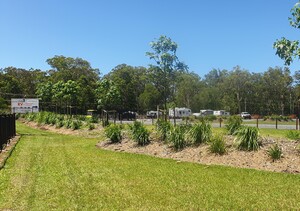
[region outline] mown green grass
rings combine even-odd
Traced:
[[[23,135],[12,155],[8,160],[5,167],[0,172],[0,209],[25,210],[204,210],[283,210],[300,209],[300,176],[288,174],[215,166],[208,166],[183,162],[179,163],[173,160],[133,154],[107,151],[96,148],[97,139],[54,134],[44,131],[29,128],[19,123],[16,130]]]

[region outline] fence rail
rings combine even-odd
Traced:
[[[0,150],[1,152],[8,143],[9,143],[10,139],[14,137],[16,134],[16,125],[15,114],[8,114],[6,115],[0,115]]]

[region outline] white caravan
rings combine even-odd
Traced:
[[[176,117],[174,118],[188,117],[192,115],[191,109],[187,108],[180,108],[176,107],[175,109],[173,108],[169,109],[169,117],[173,118]]]
[[[216,110],[218,111],[214,111],[214,115],[217,116],[229,116],[230,114],[231,113],[224,111],[226,110]]]

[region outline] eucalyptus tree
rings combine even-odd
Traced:
[[[110,73],[104,76],[104,78],[113,81],[114,84],[118,89],[120,93],[121,99],[120,105],[120,109],[126,111],[131,110],[129,111],[134,111],[141,110],[138,108],[139,104],[139,97],[141,93],[143,93],[147,79],[146,70],[146,68],[142,67],[135,67],[124,64],[123,64],[116,66]]]
[[[48,71],[49,74],[52,81],[55,83],[62,80],[62,81],[66,82],[69,80],[75,81],[79,80],[81,76],[85,76],[89,82],[95,82],[99,80],[99,76],[100,74],[99,69],[93,68],[91,66],[89,62],[81,58],[76,58],[61,56],[57,56],[57,55],[53,57],[46,60],[46,62],[50,65],[52,69]]]
[[[143,92],[140,94],[138,99],[139,101],[139,107],[141,112],[142,110],[143,114],[145,111],[154,110],[158,107],[155,106],[159,105],[159,104],[161,100],[161,94],[157,88],[151,83],[146,83]]]
[[[80,88],[76,94],[76,98],[77,102],[76,103],[78,107],[81,112],[88,108],[95,108],[96,100],[94,89],[95,90],[97,86],[97,83],[100,79],[100,73],[98,68],[92,68],[89,62],[81,58],[76,58],[61,56],[55,56],[52,58],[47,59],[47,63],[51,66],[52,69],[48,70],[49,78],[54,84],[62,80],[65,84],[68,80],[75,81]]]
[[[195,112],[201,109],[199,107],[197,104],[197,97],[195,96],[201,92],[203,87],[203,83],[201,82],[201,78],[196,74],[192,72],[193,73],[185,73],[179,74],[176,85],[177,89],[176,94],[176,104],[181,107],[185,107],[190,108]]]
[[[277,55],[282,59],[283,59],[286,65],[290,65],[293,61],[296,58],[300,59],[300,54],[299,41],[297,40],[290,40],[283,37],[275,42],[273,46],[276,50],[276,55]],[[291,10],[291,13],[292,17],[289,17],[289,21],[291,26],[297,29],[300,29],[300,1],[298,1]]]
[[[184,72],[188,70],[188,67],[182,62],[180,62],[176,54],[177,49],[178,45],[169,38],[163,35],[156,40],[150,43],[151,49],[152,47],[152,52],[147,52],[146,55],[152,60],[154,60],[155,64],[150,66],[149,70],[151,75],[153,79],[153,82],[157,88],[162,94],[162,100],[161,104],[163,104],[165,111],[167,108],[167,103],[173,101],[174,101],[174,94],[176,90],[175,84],[176,80],[176,72],[180,71]]]
[[[196,96],[197,103],[199,108],[198,110],[203,109],[210,109],[217,110],[224,109],[228,111],[230,111],[230,107],[224,107],[224,101],[223,103],[224,94],[224,90],[222,86],[222,85],[229,74],[227,70],[213,69],[205,75],[203,80],[200,82],[202,82],[202,86],[201,90]],[[226,102],[228,102],[227,99]]]
[[[251,90],[251,86],[250,79],[251,74],[246,70],[241,69],[239,66],[232,68],[234,69],[228,73],[230,74],[226,78],[222,84],[222,87],[221,87],[224,92],[224,96],[227,100],[224,102],[224,106],[229,107],[230,107],[230,111],[233,113],[241,113],[243,109],[244,110],[248,108],[243,108],[243,104],[248,100],[251,100],[251,98],[249,90]]]
[[[10,76],[16,80],[21,88],[21,90],[20,94],[26,95],[27,96],[31,96],[31,97],[35,95],[35,91],[38,84],[46,80],[46,72],[42,71],[38,69],[31,69],[27,70],[22,68],[11,67],[7,67],[3,69],[3,73],[8,76]]]
[[[290,70],[287,68],[282,68],[277,67],[273,68],[269,68],[268,71],[264,72],[263,75],[263,88],[261,94],[262,97],[265,101],[265,106],[267,110],[265,112],[269,114],[280,114],[284,115],[287,112],[289,112],[290,94],[292,89],[293,79],[290,74]]]

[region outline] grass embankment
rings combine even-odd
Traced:
[[[207,166],[164,159],[141,155],[114,152],[97,149],[95,145],[99,140],[91,138],[86,138],[56,134],[30,128],[18,123],[17,131],[23,136],[12,155],[8,160],[5,167],[0,172],[0,209],[25,210],[50,210],[54,209],[65,210],[178,210],[220,209],[225,210],[250,209],[269,210],[296,209],[300,208],[300,175],[294,175],[216,166]]]

